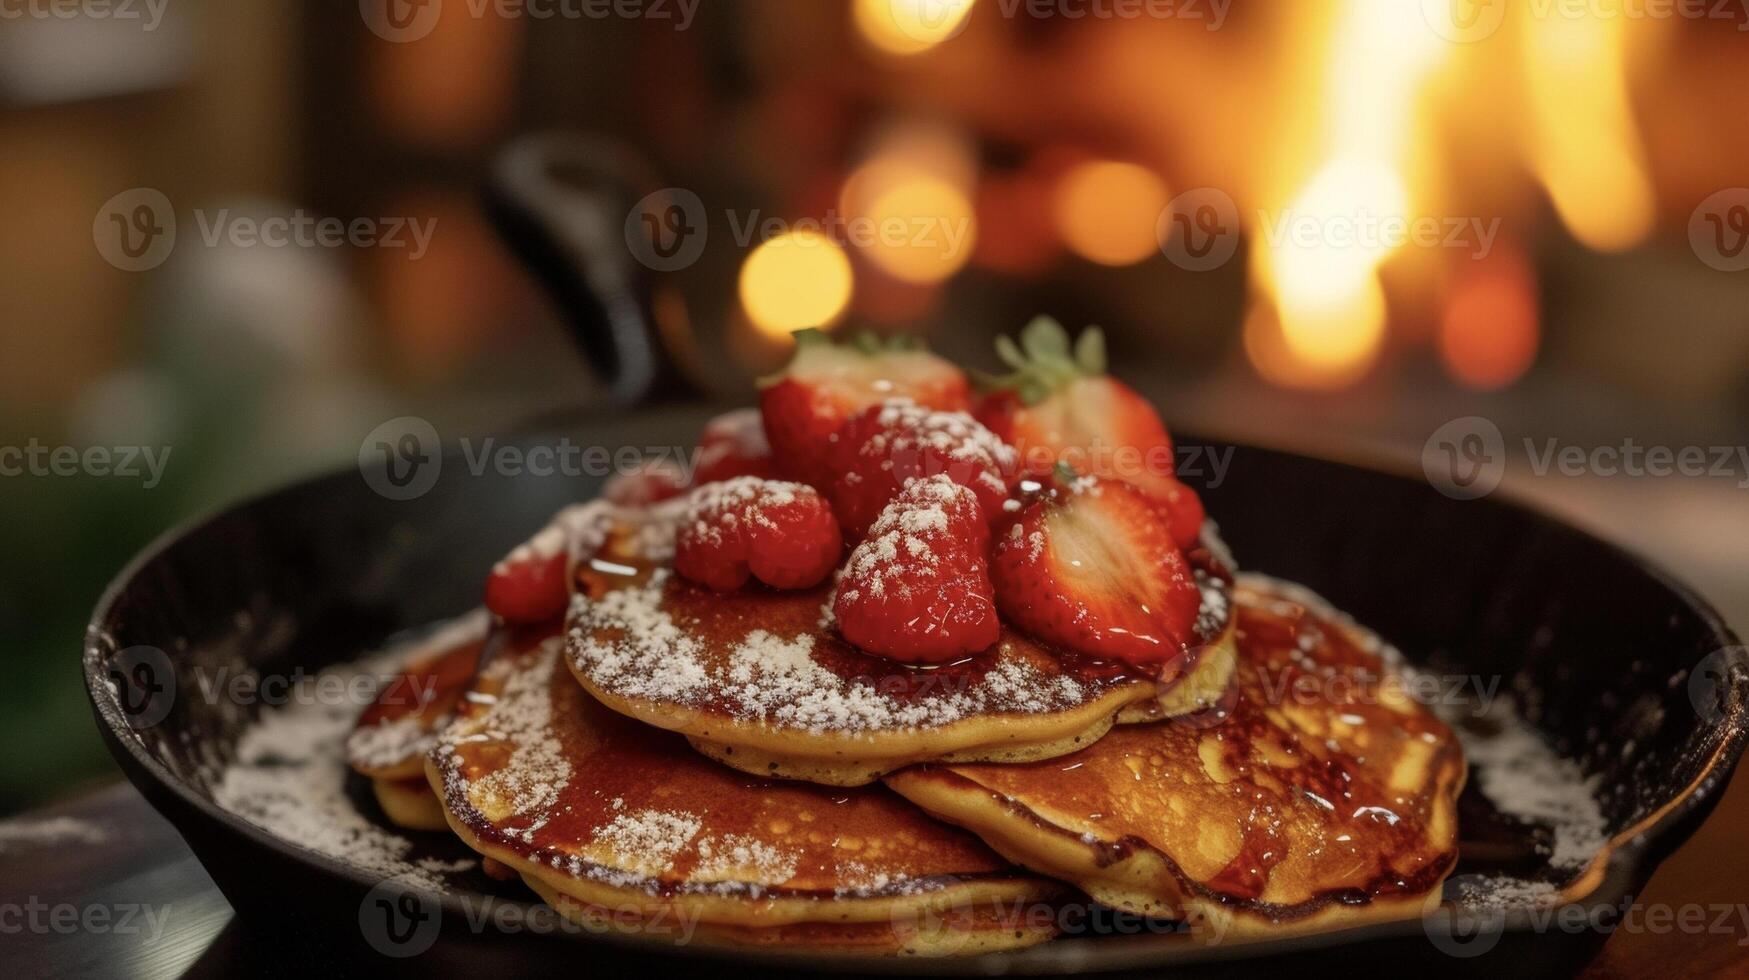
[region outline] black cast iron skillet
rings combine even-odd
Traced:
[[[710,955],[714,972],[768,975],[777,970],[972,972],[1214,971],[1231,958],[1288,958],[1270,968],[1543,974],[1576,968],[1602,943],[1602,932],[1538,932],[1515,914],[1458,958],[1436,946],[1417,922],[1305,939],[1205,948],[1177,936],[1137,935],[1065,939],[990,961],[770,960],[764,956],[678,951],[573,935],[510,933],[468,921],[486,898],[528,905],[526,891],[473,874],[443,904],[437,941],[419,957],[385,958],[362,939],[375,876],[284,842],[213,804],[211,780],[257,709],[199,696],[198,681],[222,671],[288,675],[351,659],[398,631],[454,615],[477,604],[484,569],[564,505],[593,495],[596,480],[474,475],[452,454],[428,493],[400,502],[374,492],[356,469],[293,485],[168,533],[121,572],[96,606],[84,649],[85,679],[105,741],[133,784],[177,827],[236,910],[244,942],[268,951],[263,964],[354,973],[476,974],[497,970],[648,968],[653,957]],[[1612,839],[1590,874],[1564,883],[1567,901],[1608,906],[1639,890],[1657,862],[1691,833],[1720,794],[1744,745],[1746,683],[1734,637],[1706,602],[1650,564],[1534,511],[1495,499],[1465,502],[1445,498],[1419,479],[1241,445],[1221,486],[1202,490],[1242,565],[1309,585],[1437,671],[1505,676],[1544,736],[1593,774]],[[545,278],[575,324],[581,346],[612,382],[613,399],[527,436],[606,446],[688,446],[710,410],[699,405],[629,410],[655,391],[672,395],[693,385],[647,314],[651,285],[619,244],[627,202],[645,189],[622,151],[577,141],[535,141],[511,150],[493,183],[492,208],[515,248]],[[1538,828],[1500,823],[1466,800],[1464,871],[1527,861]],[[149,725],[131,713],[154,683],[169,687],[169,714]],[[448,834],[427,834],[418,846],[442,857],[466,853]],[[360,807],[375,813],[367,791],[354,785]]]

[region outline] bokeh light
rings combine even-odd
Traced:
[[[1533,274],[1521,252],[1503,246],[1492,258],[1456,282],[1440,323],[1439,346],[1442,359],[1451,376],[1469,387],[1486,390],[1503,387],[1517,380],[1534,362],[1539,344],[1537,296]]]
[[[892,54],[911,55],[929,50],[958,33],[963,27],[976,0],[856,0],[854,10],[855,23],[863,37],[875,47]]]
[[[745,260],[739,276],[739,297],[750,322],[763,333],[779,337],[801,329],[826,326],[838,318],[849,303],[854,286],[851,265],[840,245],[816,231],[791,231],[760,244]]]
[[[1103,160],[1078,164],[1063,176],[1055,197],[1055,214],[1062,240],[1075,254],[1102,265],[1123,266],[1137,263],[1157,252],[1156,224],[1169,199],[1166,185],[1153,171],[1133,163]]]

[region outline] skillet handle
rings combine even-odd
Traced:
[[[658,331],[650,301],[654,288],[651,269],[637,262],[626,240],[627,216],[643,195],[658,186],[649,167],[629,147],[607,138],[555,133],[521,137],[504,149],[493,163],[485,190],[487,208],[494,225],[514,254],[532,271],[559,308],[579,349],[608,385],[610,399],[623,405],[687,398],[698,393]]]

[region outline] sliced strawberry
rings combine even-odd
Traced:
[[[603,487],[602,497],[612,503],[627,507],[642,507],[675,497],[687,491],[690,486],[681,467],[667,458],[641,462],[631,470],[613,475]]]
[[[569,598],[566,579],[567,557],[563,552],[551,555],[525,554],[520,550],[494,566],[486,584],[485,601],[488,610],[510,623],[523,624],[541,623],[556,618],[565,611]]]
[[[943,475],[912,481],[888,504],[870,530],[870,535],[851,554],[833,601],[833,614],[843,638],[860,649],[906,662],[944,662],[988,648],[998,640],[1000,630],[986,558],[989,531],[976,494]]]
[[[997,352],[1014,373],[990,380],[991,389],[981,400],[975,413],[981,422],[1019,453],[1023,469],[1037,476],[1047,476],[1059,462],[1081,473],[1129,482],[1168,509],[1181,502],[1185,511],[1171,510],[1176,538],[1182,546],[1195,542],[1201,521],[1200,505],[1174,477],[1173,442],[1152,404],[1132,389],[1107,375],[1103,335],[1094,327],[1083,332],[1072,347],[1067,333],[1053,320],[1039,317],[1023,329],[1019,345],[1000,337]]]
[[[858,540],[905,484],[912,480],[942,474],[974,492],[987,519],[995,519],[1008,495],[1008,478],[1015,470],[1015,453],[967,413],[930,410],[905,399],[896,399],[869,408],[852,417],[840,431],[829,462],[835,475],[830,495],[845,536]]]
[[[675,569],[682,576],[723,592],[738,589],[753,577],[774,588],[797,589],[815,586],[831,574],[844,550],[838,526],[825,499],[813,488],[796,483],[741,477],[694,489],[676,537]]]
[[[955,365],[922,349],[915,341],[901,338],[884,343],[866,334],[851,345],[837,345],[817,330],[797,332],[795,357],[781,374],[762,381],[761,406],[764,425],[779,473],[822,489],[830,487],[833,475],[828,464],[829,450],[839,429],[852,414],[895,397],[905,397],[929,408],[958,412],[970,407],[966,376]]]
[[[717,416],[707,423],[701,436],[692,484],[701,485],[747,475],[770,479],[777,477],[761,415],[757,409],[748,408],[733,411]]]
[[[1172,671],[1188,649],[1202,595],[1162,513],[1148,497],[1128,483],[1085,476],[1066,485],[1052,483],[1023,509],[1017,522],[996,540],[991,569],[999,607],[1006,618],[1042,640],[1091,656],[1157,666],[1163,673]]]

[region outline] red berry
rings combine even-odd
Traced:
[[[1002,615],[1040,639],[1091,656],[1172,668],[1186,652],[1201,605],[1201,592],[1163,514],[1149,497],[1127,483],[1085,476],[1064,487],[1053,485],[1024,508],[1017,522],[996,538],[991,570]]]
[[[751,576],[774,588],[801,589],[819,584],[831,574],[843,552],[839,528],[824,497],[810,487],[794,483],[744,477],[708,484],[694,490],[677,534],[674,567],[683,577],[720,591],[732,591],[746,584]]]
[[[1173,477],[1170,484],[1165,487],[1166,495],[1159,503],[1169,521],[1174,539],[1180,548],[1187,551],[1195,547],[1199,541],[1201,527],[1205,518],[1204,506],[1195,491]]]
[[[1015,467],[1014,452],[966,413],[933,411],[901,398],[868,408],[850,419],[840,431],[830,461],[836,475],[830,491],[834,509],[848,538],[859,539],[903,486],[915,479],[944,475],[974,493],[987,520],[998,516],[1009,491],[1007,477]]]
[[[833,601],[833,614],[842,637],[862,650],[908,662],[946,662],[988,648],[999,639],[1000,630],[987,563],[988,527],[975,494],[942,474],[913,481],[890,502],[870,530],[869,536],[852,552]]]
[[[667,458],[642,462],[626,472],[616,474],[607,481],[602,490],[602,497],[612,503],[627,507],[643,507],[675,497],[687,491],[690,486],[680,466]]]
[[[746,408],[719,415],[708,422],[701,436],[694,472],[693,486],[745,476],[773,478],[777,476],[761,415],[757,409]]]
[[[524,555],[520,549],[493,568],[486,584],[485,601],[488,610],[510,623],[523,624],[541,623],[557,617],[565,611],[569,598],[568,585],[566,580],[567,556],[564,552],[548,556],[529,553]]]
[[[781,374],[762,382],[761,407],[764,425],[779,473],[822,489],[829,487],[833,476],[828,463],[829,450],[842,424],[853,414],[894,397],[907,397],[930,408],[959,412],[969,407],[968,385],[964,373],[951,363],[905,341],[882,342],[866,336],[849,345],[835,345],[822,332],[798,331],[796,355]]]
[[[1004,338],[998,345],[1000,356],[1015,370],[978,404],[974,414],[997,436],[1014,447],[1025,470],[1039,477],[1049,476],[1059,462],[1079,473],[1128,482],[1169,508],[1180,545],[1196,540],[1202,518],[1200,502],[1182,500],[1188,491],[1174,478],[1174,447],[1168,431],[1153,406],[1136,391],[1105,374],[1104,340],[1096,328],[1085,331],[1072,347],[1066,332],[1055,322],[1041,317],[1024,328],[1018,346]]]

